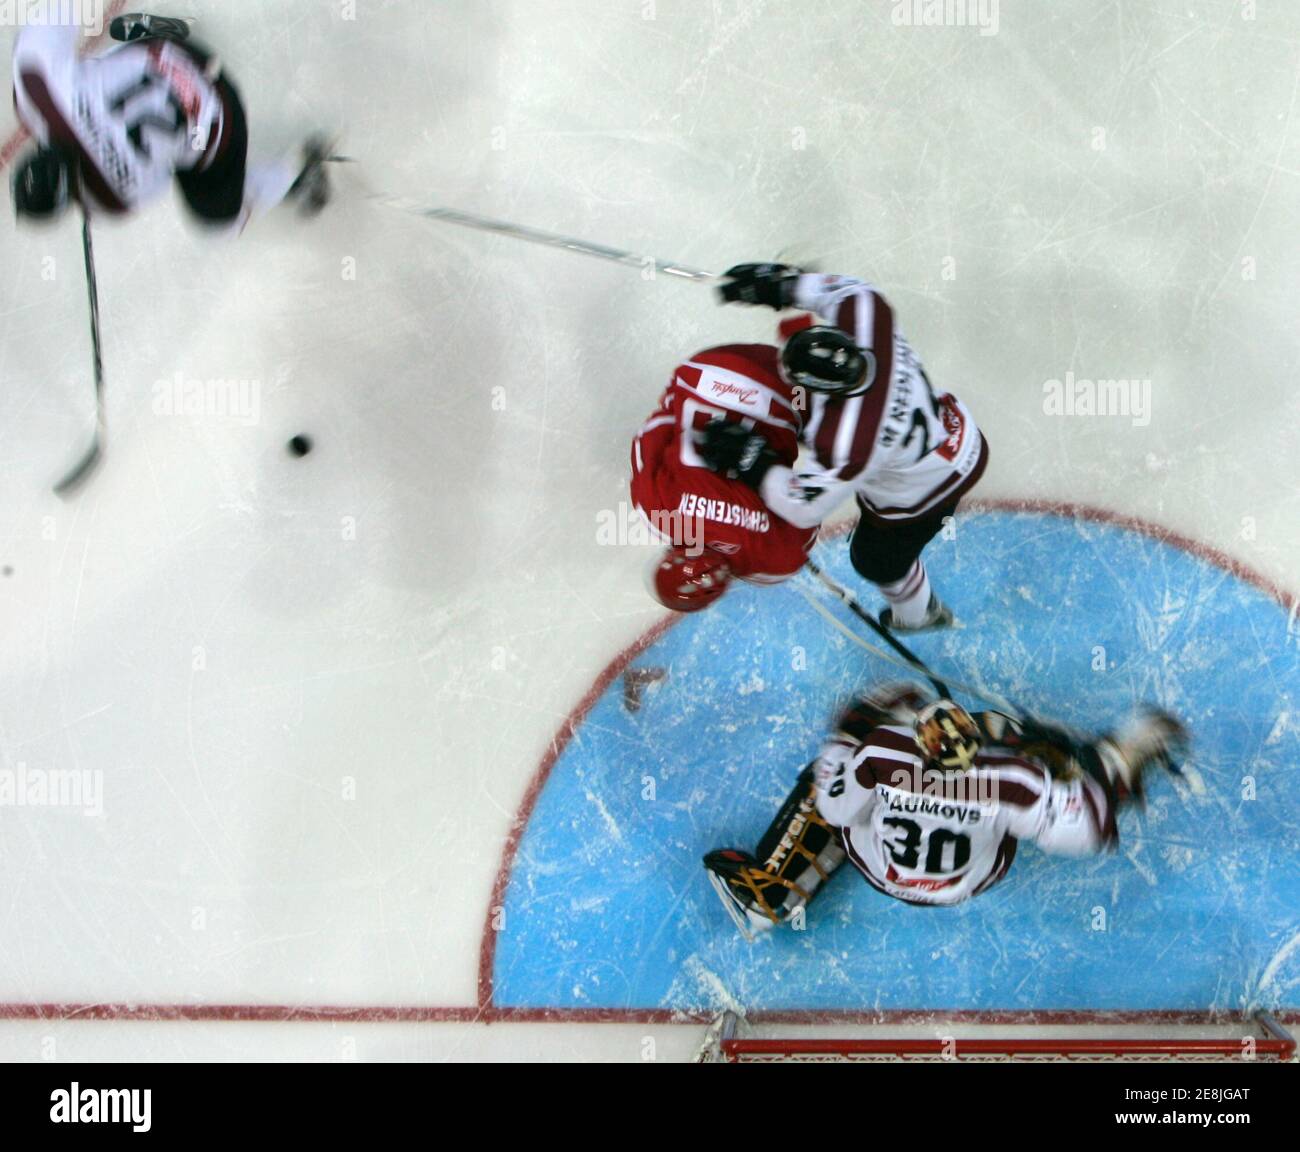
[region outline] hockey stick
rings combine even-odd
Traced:
[[[641,269],[651,268],[657,273],[700,283],[715,283],[721,278],[716,274],[673,261],[661,260],[575,238],[449,208],[423,206],[401,198],[375,193],[368,198],[400,211],[464,228],[492,233],[548,247],[561,249]]]
[[[923,675],[943,698],[951,698],[950,688],[954,687],[968,695],[995,705],[1014,717],[1057,731],[1065,731],[1058,725],[1050,725],[1040,721],[1025,709],[990,689],[952,680],[941,681],[927,665],[900,641],[871,613],[861,606],[851,592],[809,559],[806,563],[810,571],[849,608],[852,613],[865,623],[893,649],[901,660],[854,637],[864,647],[889,661],[909,667]],[[846,634],[853,634],[845,629]]]
[[[54,487],[55,494],[61,497],[67,496],[86,480],[102,458],[105,434],[104,390],[98,298],[89,216],[83,213],[82,226],[83,251],[88,294],[92,342],[96,419],[91,445],[73,468]]]
[[[723,278],[717,274],[672,261],[665,261],[619,249],[454,209],[428,206],[373,191],[368,199],[405,213],[465,228],[492,233],[642,269],[651,268],[656,272],[697,283],[715,284]],[[810,558],[807,566],[825,586],[897,653],[903,664],[924,676],[943,699],[952,697],[948,684],[941,680],[913,653],[856,600],[852,593],[830,577]],[[971,696],[985,700],[1047,730],[1062,732],[1059,726],[1044,725],[1028,713],[995,693],[953,681],[955,685]],[[872,648],[885,659],[891,659],[887,653]],[[870,647],[859,638],[853,637],[865,647]]]
[[[871,643],[847,625],[826,607],[822,600],[806,587],[796,585],[796,590],[815,611],[831,626],[851,642],[885,662],[925,675],[926,669],[883,648]],[[1023,710],[990,689],[949,678],[942,682],[951,689],[955,689],[966,695],[995,705],[1001,710],[1015,717],[1024,717]]]
[[[835,594],[861,620],[893,648],[897,656],[871,645],[839,621],[804,588],[798,589],[811,606],[834,627],[860,646],[886,661],[908,667],[926,677],[940,697],[952,699],[950,688],[956,688],[966,695],[994,704],[997,709],[1014,718],[1027,729],[1032,727],[1036,739],[1044,740],[1074,754],[1081,745],[1087,742],[1087,737],[1059,723],[1046,721],[990,689],[954,680],[942,681],[917,657],[882,625],[879,620],[861,606],[851,592],[832,578],[810,559],[806,564],[821,583]]]
[[[721,278],[716,274],[671,261],[663,261],[607,246],[452,209],[421,206],[412,202],[376,193],[369,198],[406,213],[466,228],[494,233],[549,247],[558,248],[632,267],[652,268],[657,272],[695,282],[715,283]],[[880,624],[874,616],[861,606],[849,591],[829,577],[814,561],[808,560],[808,567],[842,602],[900,655],[908,665],[926,677],[942,698],[949,696],[948,688],[908,649]]]
[[[935,675],[922,660],[913,653],[886,628],[882,625],[877,617],[864,608],[850,591],[827,574],[816,562],[809,558],[806,565],[820,582],[840,599],[857,618],[867,625],[886,643],[913,668],[924,676],[932,685],[941,698],[950,698],[949,687]]]
[[[671,261],[664,261],[603,245],[453,209],[423,206],[407,200],[371,192],[369,199],[406,213],[466,228],[493,233],[549,247],[562,249],[632,267],[652,268],[657,272],[699,283],[713,284],[722,279],[717,274]],[[940,680],[904,645],[855,599],[850,592],[831,578],[810,558],[807,566],[852,612],[878,635],[912,668],[928,679],[942,698],[950,696],[948,686]]]

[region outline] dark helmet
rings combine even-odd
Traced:
[[[52,219],[61,213],[69,201],[72,176],[72,168],[67,155],[59,150],[43,147],[38,149],[23,162],[16,166],[12,183],[13,202],[18,216],[38,219]]]
[[[781,365],[788,382],[809,390],[843,396],[854,396],[866,391],[874,381],[876,362],[872,352],[858,347],[848,335],[838,329],[827,326],[813,326],[796,332],[788,338],[781,352]]]

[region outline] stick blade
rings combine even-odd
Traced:
[[[66,498],[75,493],[97,468],[103,457],[101,438],[97,434],[89,449],[66,475],[52,489],[57,497]]]
[[[724,880],[711,870],[705,869],[710,883],[726,911],[745,940],[752,945],[758,938],[755,931],[762,931],[773,926],[769,922],[760,927],[748,921],[744,912],[734,897],[730,893]]]

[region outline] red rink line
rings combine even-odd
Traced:
[[[494,909],[502,906],[518,846],[551,771],[602,694],[631,663],[669,630],[682,617],[670,614],[614,657],[560,726],[528,786],[506,838],[482,932],[476,1007],[269,1005],[0,1003],[0,1020],[191,1021],[309,1023],[431,1023],[444,1022],[619,1023],[662,1024],[707,1022],[713,1014],[665,1010],[501,1008],[494,1005],[492,971],[495,954]],[[1225,553],[1163,527],[1126,515],[1085,505],[1039,500],[970,500],[962,508],[973,511],[1029,512],[1124,527],[1188,552],[1259,588],[1289,610],[1298,602],[1295,595]],[[1206,1021],[1205,1012],[1156,1010],[1131,1012],[940,1010],[942,1018],[970,1024],[1194,1024]],[[882,1012],[836,1012],[784,1011],[749,1014],[753,1022],[804,1024],[920,1024],[931,1020],[937,1013],[919,1009]],[[1275,1012],[1274,1018],[1285,1025],[1300,1024],[1299,1008]],[[826,534],[832,537],[847,532],[847,524]]]
[[[1264,592],[1290,612],[1300,601],[1300,597],[1226,553],[1175,531],[1139,518],[1088,505],[1035,499],[972,499],[961,502],[961,511],[1029,512],[1075,520],[1119,526],[1177,548],[1224,570]]]
[[[489,1009],[424,1006],[331,1006],[68,1003],[0,1003],[0,1021],[71,1023],[79,1021],[128,1023],[433,1024],[442,1023],[483,1024],[510,1023],[694,1025],[712,1023],[717,1013],[651,1009]],[[974,1025],[1114,1025],[1177,1026],[1246,1023],[1244,1018],[1210,1016],[1204,1012],[1177,1010],[1117,1011],[1032,1011],[918,1010],[882,1011],[771,1011],[746,1013],[747,1022],[755,1024],[824,1025],[927,1025],[937,1017],[954,1023]],[[1272,1019],[1287,1027],[1300,1026],[1300,1008],[1269,1013]]]
[[[506,837],[481,937],[478,983],[479,1010],[492,1012],[492,974],[497,933],[493,924],[497,909],[504,907],[504,898],[517,848],[543,788],[555,764],[591,710],[607,689],[639,655],[655,643],[681,618],[679,614],[670,614],[625,648],[609,663],[579,703],[569,714],[552,740],[526,791]]]
[[[0,171],[7,166],[29,138],[30,134],[21,124],[0,147]],[[98,46],[108,35],[108,24],[125,6],[126,0],[111,0],[104,13],[104,29],[100,34],[87,40],[85,47]]]

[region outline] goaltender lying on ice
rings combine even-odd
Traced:
[[[989,889],[1009,871],[1019,839],[1031,839],[1050,854],[1085,856],[1113,848],[1119,842],[1115,814],[1126,804],[1143,802],[1143,775],[1156,766],[1172,771],[1187,738],[1184,727],[1169,714],[1149,709],[1115,731],[1090,740],[1043,723],[992,712],[971,713],[950,700],[932,698],[920,685],[895,683],[860,697],[841,715],[814,762],[802,770],[794,788],[753,854],[732,847],[711,852],[703,858],[710,880],[732,918],[746,937],[784,922],[800,929],[808,903],[847,858],[877,890],[912,905],[953,905]]]

